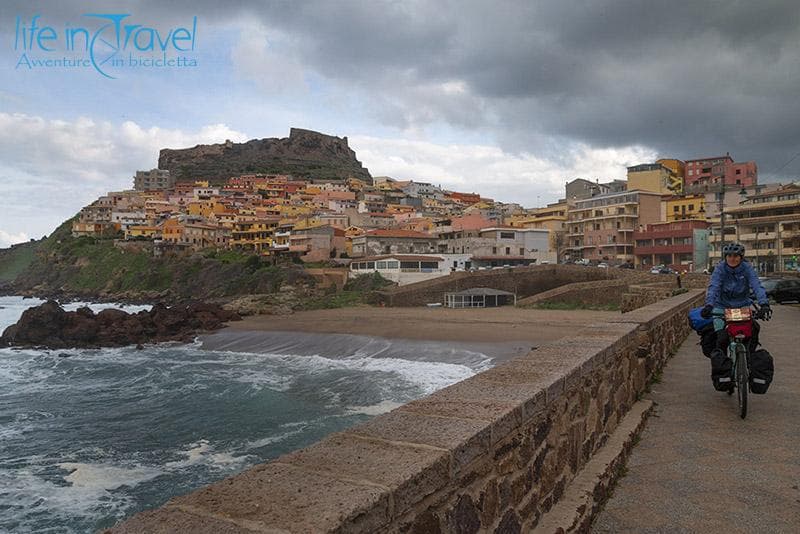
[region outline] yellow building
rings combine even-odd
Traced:
[[[550,252],[558,253],[563,244],[566,226],[568,206],[566,201],[552,204],[545,207],[528,210],[528,214],[524,215],[511,217],[509,221],[510,226],[521,228],[540,229],[545,229],[550,230],[549,236]]]
[[[278,227],[279,219],[261,219],[249,216],[238,216],[233,227],[229,244],[231,247],[258,252],[267,252],[272,244],[274,230]]]
[[[139,225],[141,226],[132,226],[128,227],[125,231],[125,239],[140,237],[149,238],[151,239],[160,237],[161,233],[161,229],[159,227],[151,226]]]
[[[184,225],[176,219],[167,219],[162,226],[162,239],[167,242],[175,244],[180,242],[184,231]]]
[[[656,163],[662,165],[670,170],[672,174],[681,179],[685,179],[685,171],[686,163],[678,159],[666,158],[656,160]]]
[[[283,217],[292,218],[305,216],[309,215],[313,212],[313,208],[307,205],[287,204],[283,204],[276,206],[278,213]]]
[[[690,219],[698,219],[705,220],[705,197],[702,195],[689,195],[685,196],[675,196],[662,199],[662,220],[668,222]]]
[[[190,215],[202,216],[207,218],[214,214],[219,214],[223,213],[228,209],[225,205],[215,200],[211,199],[212,200],[203,200],[191,201],[187,206],[187,213]]]
[[[632,191],[637,190],[655,192],[664,195],[679,194],[683,192],[683,177],[677,175],[669,168],[660,163],[653,164],[643,164],[630,167],[627,168],[627,190]]]

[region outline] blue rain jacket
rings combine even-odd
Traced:
[[[768,298],[762,285],[755,271],[749,262],[743,260],[738,267],[732,268],[723,260],[715,268],[707,290],[706,303],[718,308],[738,308],[750,306],[752,302],[750,295],[751,288],[759,305],[768,303]]]

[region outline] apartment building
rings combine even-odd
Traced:
[[[800,182],[783,186],[774,191],[752,195],[742,202],[739,206],[726,210],[725,242],[737,241],[745,245],[747,258],[763,273],[776,271],[794,271],[798,269],[798,256],[800,256]],[[712,225],[710,241],[712,248],[710,255],[712,265],[720,261],[722,244],[720,223]]]
[[[437,238],[428,234],[406,230],[386,229],[376,229],[352,238],[352,257],[373,256],[391,254],[426,254],[434,251],[436,246]]]
[[[633,233],[634,245],[635,265],[643,268],[647,268],[658,265],[663,265],[679,271],[699,272],[707,267],[708,249],[708,231],[709,223],[703,220],[682,220],[680,221],[654,223],[645,225]]]
[[[656,192],[663,195],[670,194],[678,194],[683,192],[683,179],[675,173],[668,167],[660,163],[655,163],[651,164],[643,164],[632,166],[627,168],[627,189],[632,190],[638,190]]]
[[[134,178],[134,189],[137,191],[162,190],[174,188],[176,182],[175,177],[170,175],[169,171],[155,168],[149,171],[136,171]]]
[[[666,197],[662,199],[662,206],[661,221],[670,222],[692,219],[706,220],[706,199],[704,195],[686,195]]]
[[[717,184],[747,186],[754,185],[758,182],[758,174],[756,162],[751,161],[735,163],[730,154],[724,156],[687,160],[685,166],[685,181],[687,188],[698,185],[710,185]]]
[[[512,227],[490,227],[481,229],[463,229],[440,232],[436,251],[440,254],[468,254],[472,256],[472,265],[476,267],[491,267],[507,265],[525,265],[533,263],[550,262],[555,263],[557,254],[549,248],[549,230],[543,229],[527,229]]]
[[[544,229],[549,230],[549,251],[557,253],[559,261],[565,242],[568,206],[567,200],[563,200],[557,203],[550,204],[545,207],[528,210],[528,214],[513,217],[510,221],[510,226],[523,228]]]
[[[619,193],[612,193],[575,201],[568,214],[565,256],[572,260],[579,259],[610,262],[615,264],[635,260],[633,233],[638,227],[660,221],[661,197],[659,193],[643,191],[628,191]]]

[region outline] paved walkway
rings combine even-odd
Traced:
[[[775,305],[773,320],[762,325],[761,340],[775,359],[776,375],[767,395],[750,395],[747,420],[739,419],[736,397],[714,391],[710,379],[710,365],[696,344],[699,338],[692,333],[664,371],[662,382],[654,385],[649,397],[658,404],[629,460],[626,475],[621,479],[610,500],[593,525],[594,533],[800,533],[800,307]]]

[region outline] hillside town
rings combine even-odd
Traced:
[[[71,227],[74,236],[116,237],[118,247],[138,246],[156,256],[191,254],[210,249],[232,249],[268,257],[276,263],[287,261],[348,265],[352,275],[376,271],[402,285],[456,272],[552,263],[575,263],[591,266],[643,269],[658,272],[702,272],[720,260],[721,242],[740,241],[748,248],[748,255],[761,273],[797,270],[800,251],[800,183],[759,183],[757,165],[754,161],[736,162],[728,155],[690,160],[664,159],[628,167],[626,180],[605,181],[576,178],[566,183],[563,199],[543,207],[525,208],[518,204],[499,202],[476,193],[449,191],[430,183],[374,176],[372,183],[354,176],[341,181],[304,179],[278,174],[245,174],[231,177],[222,185],[211,185],[208,180],[179,181],[166,170],[136,171],[132,190],[108,193],[83,208]]]

